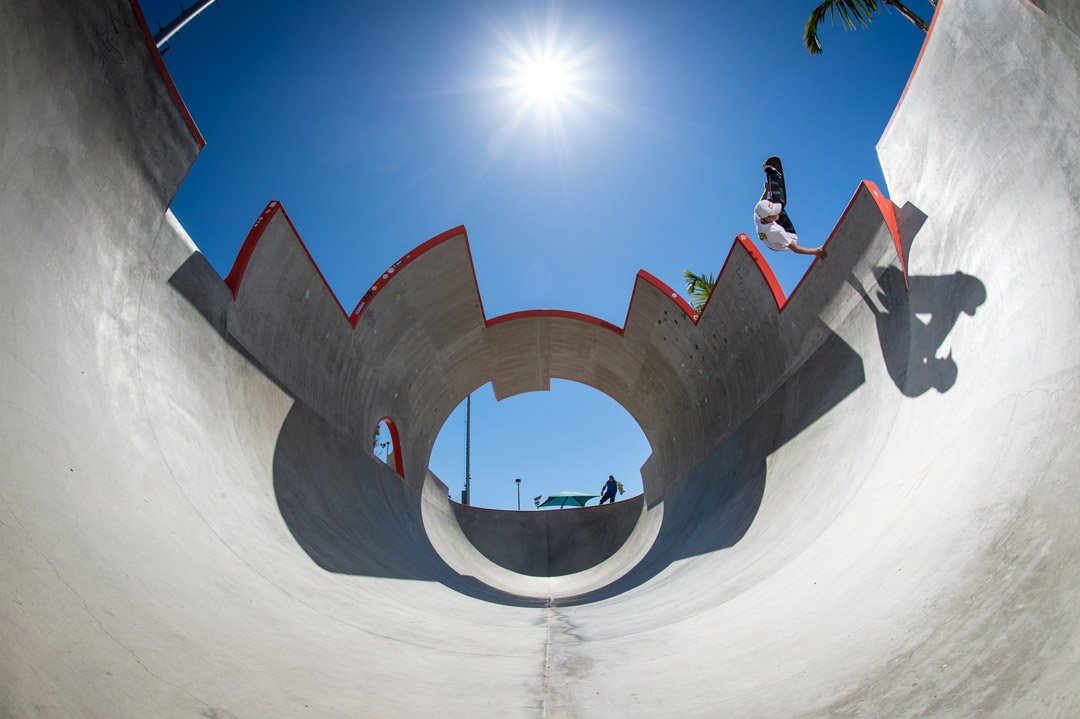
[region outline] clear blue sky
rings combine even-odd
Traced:
[[[269,200],[280,200],[342,305],[351,309],[374,278],[413,247],[458,224],[467,228],[486,316],[546,307],[586,313],[622,326],[638,269],[645,269],[683,294],[682,270],[718,272],[738,232],[752,233],[751,209],[762,191],[764,157],[778,153],[784,160],[792,216],[804,246],[823,243],[862,179],[874,180],[888,196],[874,149],[903,90],[925,35],[889,8],[857,33],[827,26],[820,32],[825,54],[811,58],[801,44],[803,25],[818,0],[779,0],[766,4],[704,1],[447,2],[404,0],[395,3],[222,0],[174,39],[164,59],[207,144],[172,205],[173,211],[220,275],[226,275],[252,223]],[[597,492],[609,473],[624,483],[630,496],[641,492],[640,467],[650,453],[644,435],[622,407],[590,388],[559,380],[549,393],[532,393],[496,403],[489,384],[473,394],[471,475],[474,505],[515,508],[515,477],[522,477],[522,508],[532,508],[532,497],[565,490]],[[437,442],[430,466],[458,499],[464,476],[464,412],[453,413]],[[795,287],[810,261],[790,253],[766,253],[786,293]],[[526,85],[530,64],[546,55],[554,58],[556,91]],[[144,0],[142,8],[152,30],[180,12],[175,0]],[[911,6],[929,21],[932,8],[923,0],[912,0]]]

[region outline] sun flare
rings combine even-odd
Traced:
[[[556,105],[567,100],[574,92],[573,76],[565,64],[551,58],[531,58],[522,65],[518,82],[526,98],[529,102],[551,105]]]
[[[595,129],[601,117],[615,115],[613,102],[600,89],[611,85],[610,71],[606,67],[609,51],[605,37],[600,34],[588,41],[589,35],[585,27],[560,30],[559,16],[553,14],[543,23],[527,23],[525,28],[513,28],[493,22],[488,27],[497,43],[486,59],[492,74],[477,83],[477,88],[489,92],[493,100],[492,127],[487,150],[492,157],[499,157],[510,151],[530,150],[561,160],[569,156],[575,140],[579,141]]]

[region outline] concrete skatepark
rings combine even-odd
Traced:
[[[167,209],[203,142],[151,46],[137,7],[125,0],[83,4],[44,0],[0,7],[0,225],[3,325],[0,419],[0,717],[941,717],[1080,717],[1080,562],[1077,322],[1080,318],[1080,157],[1075,126],[1080,106],[1080,10],[1065,0],[941,0],[921,58],[877,147],[888,188],[860,185],[829,241],[829,255],[784,299],[754,243],[738,238],[701,316],[645,270],[639,273],[622,327],[564,311],[485,316],[463,226],[426,241],[381,275],[350,313],[325,285],[282,206],[271,201],[222,279]],[[552,377],[585,383],[613,397],[637,419],[651,444],[641,500],[559,514],[499,512],[454,506],[426,463],[442,422],[467,393],[491,380],[499,397],[546,389]],[[392,423],[396,450],[390,466],[372,456],[369,437],[381,419]]]

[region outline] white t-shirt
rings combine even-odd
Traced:
[[[755,212],[754,217],[755,229],[760,240],[769,248],[776,251],[783,251],[789,249],[790,244],[797,241],[797,235],[787,232],[780,224],[776,222],[764,224]]]

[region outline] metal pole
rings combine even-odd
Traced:
[[[470,432],[471,410],[471,394],[467,395],[466,410],[466,433],[465,456],[465,488],[463,494],[463,504],[467,505],[471,505],[470,480]]]
[[[182,13],[153,36],[157,47],[160,51],[164,45],[166,45],[169,39],[210,5],[218,0],[201,0],[187,10],[183,10],[183,6],[181,4]]]
[[[517,508],[520,512],[520,488],[521,478],[515,479],[517,490]]]

